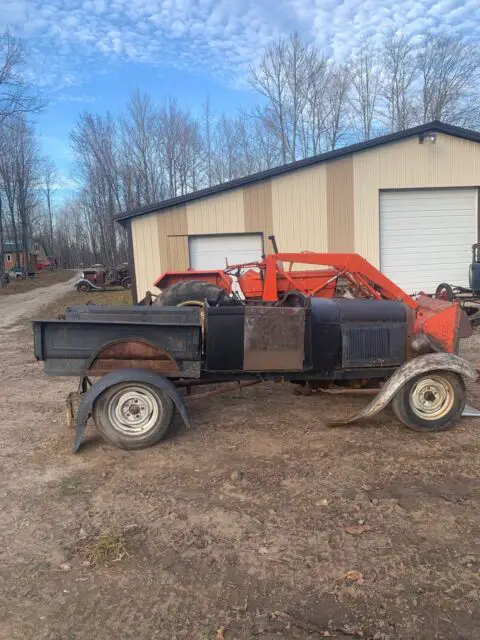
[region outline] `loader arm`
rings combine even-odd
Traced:
[[[306,264],[330,266],[338,270],[346,277],[372,297],[401,301],[412,309],[417,309],[418,305],[410,296],[361,256],[354,253],[306,253],[281,253],[267,255],[265,259],[266,267],[264,295],[264,300],[273,301],[277,300],[276,281],[276,273],[279,269],[278,262],[294,262]]]

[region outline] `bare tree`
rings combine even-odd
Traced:
[[[424,38],[420,46],[416,57],[420,78],[421,89],[417,101],[417,117],[422,123],[434,120],[442,120],[462,126],[478,126],[480,119],[480,95],[478,89],[478,84],[480,77],[480,56],[478,45],[466,42],[455,36],[444,33],[439,35],[428,33]]]
[[[41,188],[46,200],[48,219],[49,245],[49,253],[54,254],[53,214],[52,199],[56,186],[58,175],[55,163],[49,157],[43,157],[40,168],[41,172]]]
[[[384,68],[381,95],[384,105],[384,111],[383,118],[389,130],[393,132],[406,129],[414,123],[415,119],[413,100],[414,85],[417,77],[417,68],[414,51],[414,45],[406,35],[392,35],[384,43],[382,52],[383,68]]]
[[[44,107],[44,103],[33,93],[30,85],[21,73],[25,63],[25,49],[22,41],[12,36],[7,30],[0,37],[0,124],[14,118],[37,112]]]
[[[287,38],[283,38],[266,48],[259,66],[250,70],[250,85],[266,98],[266,106],[255,110],[255,115],[279,138],[282,162],[297,160],[299,142],[304,113],[308,100],[308,88],[314,84],[314,77],[320,68],[317,53],[312,47],[302,42],[298,33],[294,32]]]
[[[372,41],[368,41],[359,51],[352,55],[349,61],[350,67],[351,93],[350,97],[353,110],[354,124],[358,130],[360,140],[369,140],[372,136],[374,129],[375,119],[378,109],[378,101],[382,83],[382,68],[378,50]]]
[[[302,112],[301,137],[301,149],[302,157],[320,153],[322,149],[322,142],[329,110],[329,106],[326,101],[326,94],[328,90],[329,81],[328,60],[311,48],[307,54],[307,58],[305,62],[306,74],[303,86],[305,101]]]
[[[135,91],[132,95],[127,106],[127,114],[121,118],[122,146],[123,161],[119,164],[131,167],[136,178],[137,206],[157,201],[162,198],[164,188],[161,161],[155,142],[157,112],[149,96]]]
[[[83,184],[83,192],[93,210],[96,214],[99,234],[101,239],[104,256],[111,264],[117,263],[119,257],[118,244],[121,240],[122,232],[115,223],[114,217],[123,207],[120,173],[118,124],[108,112],[105,116],[95,116],[87,112],[80,115],[74,128],[71,132],[71,143],[76,159],[77,176]]]
[[[281,39],[276,43],[266,48],[259,66],[250,70],[250,85],[266,99],[266,107],[256,109],[256,115],[279,139],[282,162],[286,163],[290,153],[288,135],[287,94],[288,90],[287,75],[287,40]]]
[[[1,128],[0,126],[0,182],[1,188],[4,194],[4,200],[7,204],[9,217],[9,227],[10,235],[13,239],[16,259],[15,258],[16,266],[20,266],[20,241],[16,217],[17,207],[18,187],[16,179],[16,157],[17,151],[14,137],[10,135],[10,126],[7,131],[6,122]]]
[[[347,65],[338,65],[332,64],[329,69],[327,77],[324,98],[325,104],[324,129],[325,146],[327,150],[334,150],[345,139],[351,126],[351,116],[349,111],[350,105],[349,100],[350,78],[349,70]]]
[[[204,142],[205,154],[205,162],[206,182],[208,187],[211,187],[213,183],[213,117],[210,98],[208,96],[203,105],[202,126],[203,130],[202,133]]]

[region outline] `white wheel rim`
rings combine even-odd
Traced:
[[[440,376],[430,376],[430,377],[420,379],[413,387],[410,393],[410,405],[413,411],[421,418],[425,420],[437,420],[442,418],[448,414],[454,405],[454,391],[452,385],[447,379]]]
[[[114,429],[127,436],[137,435],[144,435],[153,429],[158,422],[163,410],[156,397],[149,389],[140,386],[130,387],[119,390],[111,399],[108,406],[108,417],[110,422]]]

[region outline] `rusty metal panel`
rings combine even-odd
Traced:
[[[305,308],[268,307],[252,306],[246,305],[245,310],[244,347],[244,358],[243,369],[253,371],[297,371],[303,369],[304,355],[305,321]]]

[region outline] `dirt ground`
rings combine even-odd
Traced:
[[[36,273],[34,277],[28,277],[24,279],[12,279],[8,285],[0,287],[0,299],[4,296],[16,295],[20,293],[25,293],[39,288],[50,287],[54,284],[70,280],[75,272],[76,271],[60,269],[56,269],[53,271],[40,271]]]
[[[0,638],[11,640],[171,639],[206,640],[357,638],[381,640],[476,640],[480,626],[480,507],[478,419],[465,419],[453,432],[421,435],[401,427],[388,410],[363,425],[328,429],[323,420],[358,409],[366,399],[295,395],[292,386],[267,383],[229,395],[191,400],[192,430],[177,426],[162,445],[138,452],[121,451],[101,442],[90,425],[86,444],[76,456],[70,452],[74,434],[65,427],[64,397],[75,387],[75,380],[46,378],[33,358],[31,333],[23,327],[15,332],[0,329],[0,347],[5,370],[0,385]],[[480,364],[480,339],[477,334],[465,344],[465,355]],[[480,407],[480,392],[470,389],[470,401]]]
[[[37,282],[42,282],[43,286],[31,289],[12,295],[0,295],[0,328],[15,327],[15,324],[24,317],[33,317],[39,308],[52,304],[66,295],[75,294],[74,285],[75,281],[78,280],[78,273],[74,271],[62,271],[42,274],[50,277]],[[24,283],[28,284],[28,281],[19,281],[13,283],[1,291],[9,291],[9,287]],[[61,278],[55,281],[55,277]]]

